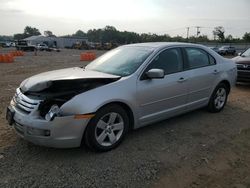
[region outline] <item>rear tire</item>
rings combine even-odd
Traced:
[[[108,151],[115,148],[116,147],[121,143],[125,136],[128,131],[129,124],[129,120],[128,116],[126,112],[123,108],[118,105],[114,104],[112,104],[104,107],[97,111],[96,115],[91,119],[86,129],[84,137],[84,141],[87,146],[91,149],[95,151],[99,151],[103,152]]]
[[[212,94],[209,101],[208,107],[208,111],[215,113],[219,112],[223,109],[226,104],[229,92],[229,88],[223,83],[220,83],[215,89]]]

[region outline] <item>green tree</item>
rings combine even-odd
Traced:
[[[24,32],[22,33],[14,34],[14,38],[15,40],[19,40],[32,36],[42,35],[41,34],[37,28],[33,28],[29,26],[27,26],[24,28]]]
[[[26,37],[33,36],[41,35],[40,31],[36,28],[34,27],[35,28],[28,26],[27,25],[24,29],[24,34]]]
[[[246,32],[243,37],[243,40],[246,42],[250,42],[250,31],[249,33],[247,32]]]
[[[214,28],[213,33],[214,37],[216,38],[217,37],[222,43],[225,39],[225,34],[224,36],[225,31],[224,27],[220,26],[218,26]]]
[[[10,36],[0,35],[0,41],[13,41],[13,36]]]
[[[77,30],[79,31],[75,31],[77,32],[71,36],[83,37],[86,37],[87,34],[81,30]]]
[[[56,36],[51,32],[53,31],[46,30],[48,31],[44,31],[44,35],[50,37]]]
[[[89,31],[88,29],[87,36],[89,41],[96,42],[102,42],[102,30],[100,29],[94,29],[92,30],[91,28]]]
[[[231,34],[229,35],[225,38],[225,42],[230,43],[231,41],[232,43],[234,39],[232,35]]]
[[[117,40],[119,36],[119,32],[120,31],[116,30],[116,28],[112,26],[107,26],[102,30],[101,34],[103,35],[101,35],[102,39],[102,42],[117,42]]]
[[[123,44],[136,43],[141,42],[141,40],[140,35],[134,32],[122,31],[124,32],[119,32],[119,34],[117,42]]]
[[[14,40],[20,40],[25,38],[25,35],[22,33],[16,33],[18,34],[14,34]]]
[[[178,36],[172,37],[171,41],[178,42],[185,42],[186,40],[187,39],[182,37],[182,36],[176,35]]]

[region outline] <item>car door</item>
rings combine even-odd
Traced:
[[[189,109],[193,109],[206,105],[208,102],[215,82],[219,74],[219,69],[218,71],[215,59],[208,53],[204,50],[203,49],[195,48],[187,47],[189,48],[184,48],[185,60],[185,70],[190,74],[189,78],[187,82],[188,92],[188,107]]]
[[[151,62],[146,68],[144,72],[137,82],[137,100],[139,107],[139,121],[141,125],[147,124],[159,120],[164,119],[167,117],[180,113],[185,110],[185,105],[187,102],[187,89],[186,80],[187,76],[186,72],[183,72],[183,60],[182,53],[180,48],[173,48],[164,50],[155,56],[155,57]],[[146,79],[145,73],[151,69],[163,69],[165,74],[164,78],[160,79]]]

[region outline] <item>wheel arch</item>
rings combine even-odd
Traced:
[[[128,116],[129,120],[129,130],[134,129],[135,121],[134,113],[133,112],[131,108],[126,103],[118,101],[115,101],[107,103],[100,107],[97,111],[100,110],[100,109],[110,105],[118,105],[125,110]]]
[[[227,93],[228,91],[228,94],[231,90],[231,85],[229,81],[227,80],[223,80],[217,84],[217,86],[222,83],[225,84],[228,89]]]
[[[96,112],[102,108],[106,107],[110,105],[118,105],[122,108],[124,109],[128,116],[129,121],[129,125],[128,130],[130,130],[134,128],[135,121],[134,116],[134,114],[131,108],[125,103],[118,101],[112,101],[114,102],[110,102],[103,105],[96,110]],[[81,141],[81,146],[85,145],[89,147],[90,147],[89,141],[86,139],[85,139],[87,134],[87,130],[90,125],[90,120],[87,125],[83,133]]]

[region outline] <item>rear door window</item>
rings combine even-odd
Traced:
[[[202,67],[207,66],[213,64],[215,64],[215,59],[213,57],[209,57],[208,53],[201,49],[195,48],[185,48],[188,66],[186,67],[189,69],[193,69]]]

